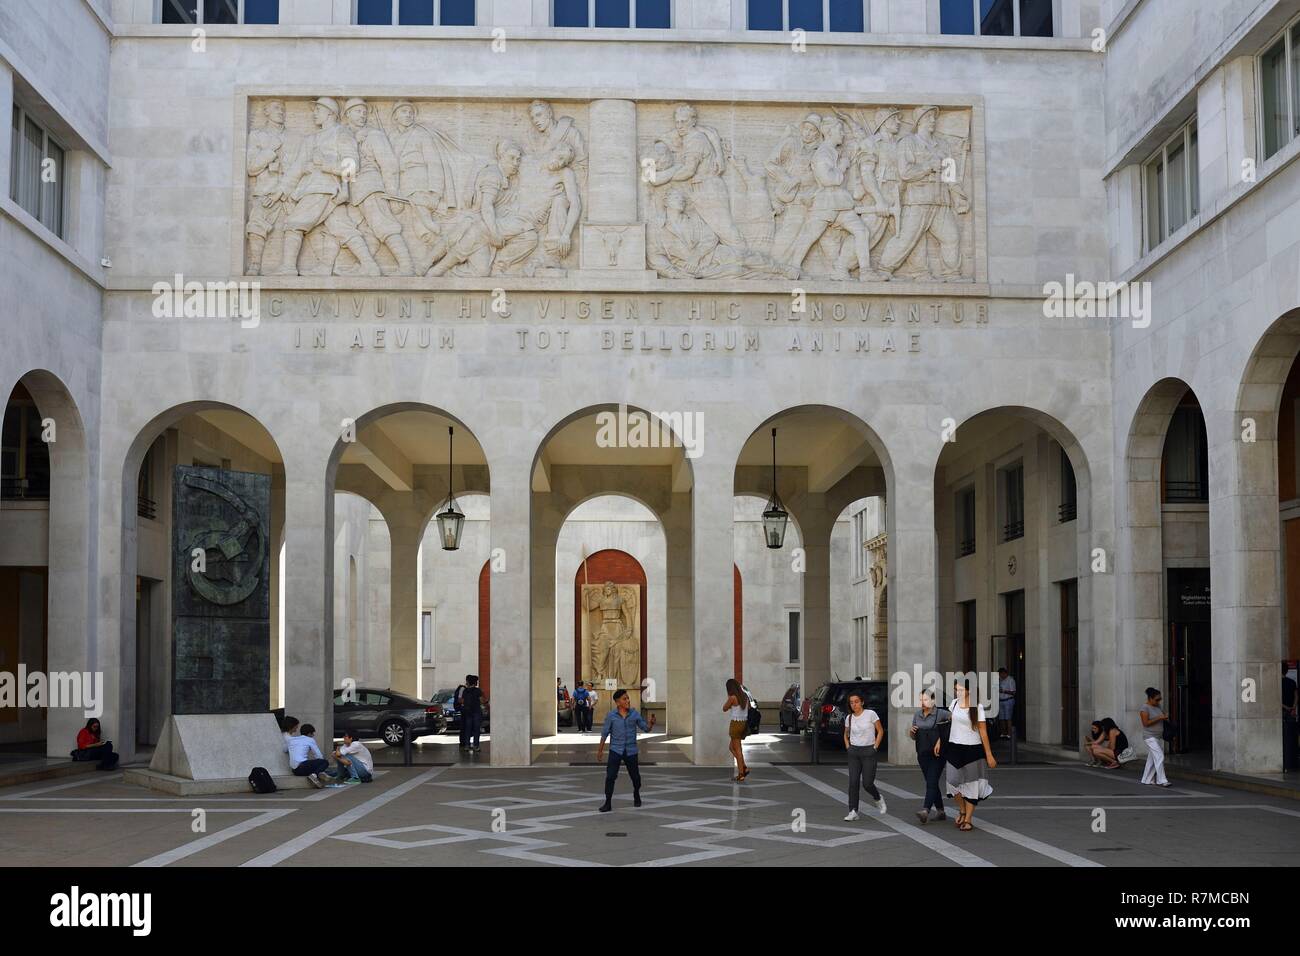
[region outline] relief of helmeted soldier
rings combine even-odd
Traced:
[[[305,234],[322,224],[332,237],[356,256],[366,274],[379,275],[380,271],[363,237],[348,213],[349,179],[358,169],[357,143],[351,132],[339,124],[339,105],[332,97],[322,97],[313,102],[312,111],[318,130],[305,139],[290,169],[286,171],[275,194],[277,199],[293,202],[293,206],[286,216],[281,274],[298,275],[298,258]]]
[[[711,127],[699,125],[696,109],[687,103],[674,108],[674,132],[668,141],[674,156],[674,165],[666,170],[654,170],[653,184],[659,187],[671,182],[685,183],[688,190],[691,207],[716,235],[722,244],[742,250],[748,245],[735,222],[731,211],[729,190],[723,176],[727,166],[726,155],[719,134]]]
[[[409,210],[413,230],[419,239],[430,247],[430,252],[416,270],[421,275],[446,248],[440,237],[444,226],[458,208],[458,192],[452,157],[462,151],[455,142],[437,129],[420,124],[415,104],[402,99],[394,106],[391,116],[395,124],[392,145],[397,158],[399,194],[409,200]]]
[[[400,185],[397,154],[384,130],[369,123],[369,107],[362,98],[350,98],[345,105],[345,116],[356,138],[358,157],[358,165],[355,179],[350,185],[349,202],[378,241],[389,249],[396,261],[398,275],[413,275],[414,269],[408,247],[401,233],[401,226],[394,213],[404,206]]]
[[[902,217],[897,234],[887,242],[880,256],[879,268],[891,275],[915,252],[926,253],[920,245],[932,238],[939,247],[939,268],[936,276],[928,255],[924,256],[933,277],[942,279],[959,278],[961,274],[960,228],[956,217],[968,211],[970,203],[958,184],[944,182],[943,169],[951,153],[935,136],[939,108],[931,106],[918,107],[915,119],[916,132],[901,139],[898,151],[899,178],[902,184]]]
[[[261,273],[264,248],[268,237],[283,214],[285,204],[279,193],[281,176],[286,164],[285,123],[285,107],[281,100],[269,100],[262,105],[263,123],[249,133],[246,151],[246,173],[252,180],[250,191],[251,203],[247,219],[248,253],[247,275],[257,275]]]
[[[803,225],[817,190],[817,185],[812,166],[814,154],[822,141],[821,127],[823,119],[818,113],[809,113],[802,120],[798,129],[783,138],[765,164],[777,224],[771,252],[778,261],[787,261],[791,258],[792,246]]]

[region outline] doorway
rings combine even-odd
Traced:
[[[1012,722],[1017,739],[1025,739],[1026,691],[1025,672],[1025,592],[1021,590],[1003,595],[1006,620],[1006,657],[1000,666],[1006,666],[1015,684],[1015,695]]]
[[[1060,663],[1061,685],[1061,743],[1068,747],[1077,746],[1079,739],[1078,616],[1078,583],[1076,578],[1059,583],[1061,618]]]
[[[1212,747],[1212,693],[1210,601],[1210,573],[1208,568],[1170,568],[1168,572],[1168,595],[1167,616],[1169,632],[1167,694],[1170,717],[1177,723],[1177,733],[1170,750],[1176,753],[1210,751]]]

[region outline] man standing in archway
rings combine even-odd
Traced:
[[[605,800],[598,811],[609,812],[612,808],[611,801],[620,765],[625,762],[634,787],[634,806],[639,807],[643,804],[640,797],[641,780],[638,763],[637,734],[638,728],[647,733],[653,730],[656,720],[655,714],[651,715],[648,723],[638,711],[632,708],[628,692],[621,688],[615,691],[613,699],[614,708],[607,714],[603,724],[597,755],[597,763],[603,759],[606,740],[610,740],[610,753],[606,769],[605,790]]]

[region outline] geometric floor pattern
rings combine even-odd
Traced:
[[[1121,866],[1292,866],[1300,856],[1300,802],[1200,784],[1162,789],[1142,786],[1130,770],[1107,773],[1074,765],[1000,766],[990,775],[995,794],[977,810],[974,832],[958,833],[950,822],[920,826],[915,818],[922,781],[916,768],[882,767],[876,780],[889,805],[883,817],[865,800],[860,821],[844,822],[846,771],[832,766],[757,766],[745,784],[734,784],[726,768],[644,766],[641,808],[633,808],[630,780],[620,775],[612,814],[595,811],[603,798],[603,770],[596,767],[541,766],[505,769],[480,766],[381,769],[373,784],[338,789],[282,791],[272,795],[234,794],[200,799],[169,797],[126,783],[120,772],[0,788],[0,862],[6,866],[282,867],[291,866],[474,866],[637,867],[774,865],[788,868],[827,865],[978,867],[1001,866],[1108,867]]]

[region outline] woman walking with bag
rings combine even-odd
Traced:
[[[970,697],[969,682],[958,680],[954,685],[951,727],[948,743],[944,749],[947,766],[946,775],[947,794],[956,798],[959,810],[955,826],[963,832],[973,830],[972,817],[978,803],[992,795],[993,791],[987,780],[987,770],[998,766],[989,744],[985,712],[982,705],[973,705]]]
[[[915,741],[918,760],[926,785],[923,808],[916,813],[920,823],[946,819],[939,783],[945,764],[942,754],[942,746],[951,726],[952,715],[947,709],[936,707],[934,690],[923,690],[920,695],[918,710],[914,715],[909,734]]]
[[[749,715],[748,706],[749,697],[738,680],[731,678],[726,681],[727,698],[723,706],[723,711],[729,714],[729,749],[735,761],[737,774],[734,780],[742,783],[750,773],[749,769],[745,763],[743,751],[743,740],[747,732]]]
[[[882,724],[876,712],[864,708],[863,698],[857,692],[849,695],[850,713],[845,717],[844,734],[845,747],[848,755],[849,785],[848,801],[849,812],[844,819],[849,822],[859,819],[858,809],[861,789],[865,788],[882,815],[886,813],[887,806],[875,783],[878,747],[883,735]]]

